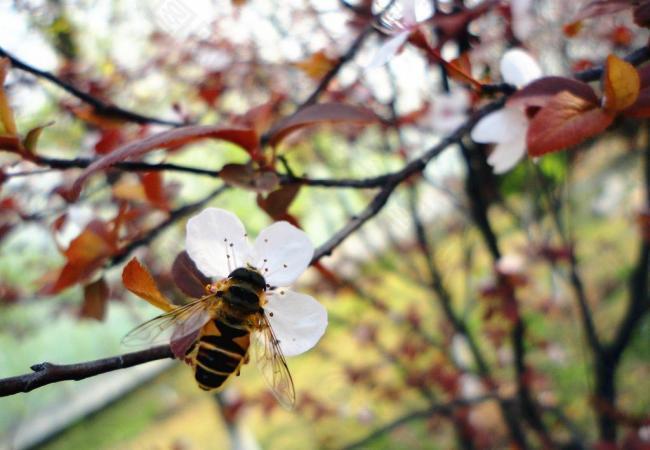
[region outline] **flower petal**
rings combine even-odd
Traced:
[[[402,46],[407,40],[411,32],[409,29],[399,32],[384,42],[380,47],[370,63],[365,69],[372,69],[380,67],[389,62],[397,53]]]
[[[497,144],[495,148],[486,161],[493,167],[494,174],[502,174],[512,169],[522,158],[526,152],[525,134],[522,138],[514,140],[510,142],[502,143]]]
[[[521,134],[521,130],[525,131],[528,125],[528,120],[523,112],[516,108],[506,108],[491,113],[482,118],[474,127],[471,132],[471,137],[475,142],[482,143],[499,143],[512,141],[515,135]]]
[[[313,256],[314,247],[306,233],[285,221],[281,221],[273,224],[261,231],[254,244],[255,259],[252,265],[257,268],[271,286],[287,286],[292,284],[307,268]]]
[[[292,356],[300,354],[312,348],[324,334],[328,322],[326,309],[311,296],[287,290],[273,291],[267,295],[268,302],[264,309],[281,349],[285,356]]]
[[[250,246],[247,240],[245,228],[237,216],[225,210],[214,208],[208,208],[197,215],[188,220],[186,230],[186,251],[201,272],[206,276],[224,278],[233,270],[244,265],[250,253]]]
[[[501,59],[500,64],[501,74],[505,82],[521,87],[542,76],[542,71],[535,59],[527,52],[519,48],[515,48],[506,52]]]

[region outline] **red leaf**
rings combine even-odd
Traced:
[[[172,277],[175,283],[180,290],[187,295],[193,298],[199,298],[206,294],[205,287],[211,280],[200,272],[185,250],[184,251],[177,255],[172,266]]]
[[[323,103],[309,106],[282,120],[272,127],[268,134],[269,136],[269,144],[273,146],[277,145],[292,132],[305,127],[325,122],[342,122],[359,124],[370,123],[377,120],[375,114],[366,109],[348,105],[335,103]]]
[[[71,199],[77,199],[86,180],[92,175],[121,161],[131,158],[136,158],[156,149],[178,147],[200,140],[209,138],[225,140],[240,146],[249,152],[257,146],[257,135],[252,129],[244,128],[223,128],[215,126],[201,126],[197,125],[177,128],[128,143],[96,161],[84,170],[74,183],[69,195]]]
[[[84,286],[84,301],[78,315],[83,318],[91,318],[100,321],[104,320],[109,293],[109,289],[103,277],[98,280]]]
[[[640,91],[635,103],[628,108],[622,111],[625,116],[639,118],[646,118],[650,117],[650,87]]]
[[[130,291],[148,302],[152,305],[164,311],[172,311],[175,307],[159,290],[153,278],[144,266],[134,257],[124,268],[122,274],[122,280],[125,287]]]
[[[102,129],[99,140],[96,143],[94,147],[96,154],[108,154],[124,142],[124,137],[122,132],[120,128],[112,128],[108,129]]]
[[[147,200],[156,208],[167,211],[170,209],[169,202],[163,181],[163,177],[161,172],[147,172],[141,175],[141,180]]]
[[[3,150],[16,153],[20,153],[24,152],[21,140],[18,136],[0,135],[0,150]]]
[[[106,259],[116,252],[116,234],[107,223],[99,220],[93,220],[86,227],[70,244],[67,250],[63,252],[67,262],[54,283],[44,286],[41,292],[45,294],[55,294],[79,282],[87,279],[98,269],[102,266]]]
[[[614,121],[615,116],[602,110],[595,104],[565,91],[554,96],[531,120],[527,134],[528,152],[530,156],[540,156],[547,153],[562,150],[580,143],[606,129]]]
[[[563,91],[569,92],[577,97],[581,98],[588,102],[595,104],[598,102],[598,97],[590,86],[586,83],[573,79],[555,76],[541,78],[532,82],[511,96],[507,101],[507,105],[512,107],[516,106],[531,107],[529,106],[543,107],[557,94]]]
[[[301,185],[296,183],[284,186],[272,192],[265,198],[258,194],[257,202],[260,207],[272,218],[275,220],[285,220],[285,216],[290,205],[298,194]]]

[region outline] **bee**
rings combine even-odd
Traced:
[[[264,312],[265,296],[268,285],[262,275],[252,266],[236,268],[225,280],[205,285],[205,295],[183,306],[177,307],[140,325],[125,336],[124,342],[128,344],[144,340],[149,341],[167,330],[172,331],[170,345],[174,355],[192,367],[195,379],[200,388],[207,391],[220,391],[230,378],[240,373],[241,367],[249,361],[251,347],[261,371],[275,396],[282,405],[290,409],[295,403],[295,393],[293,381],[278,341]],[[260,341],[251,343],[252,337]]]

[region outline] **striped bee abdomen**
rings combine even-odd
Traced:
[[[236,328],[215,318],[204,327],[195,348],[193,365],[195,370],[195,378],[201,388],[205,390],[218,389],[233,374],[238,372],[241,365],[246,362],[250,339],[250,333],[247,329]]]

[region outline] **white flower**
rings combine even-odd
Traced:
[[[314,248],[308,236],[301,230],[284,221],[275,223],[263,229],[251,247],[245,229],[238,217],[227,211],[215,208],[208,208],[187,221],[186,247],[187,253],[202,273],[208,277],[224,279],[236,268],[251,266],[259,271],[269,287],[265,295],[267,302],[264,306],[264,312],[280,344],[281,349],[286,356],[298,355],[312,348],[322,336],[327,326],[327,313],[324,307],[309,295],[298,293],[287,289],[307,268],[313,256]]]
[[[471,133],[471,138],[477,143],[496,144],[495,148],[486,161],[494,168],[494,173],[501,174],[510,170],[522,159],[526,152],[526,137],[529,121],[523,108],[519,106],[508,106],[487,115],[476,124]],[[542,76],[542,72],[536,61],[526,52],[520,49],[512,49],[505,53],[500,62],[501,73],[505,82],[521,87]]]
[[[382,44],[370,63],[365,69],[371,69],[383,66],[391,60],[421,23],[427,20],[434,12],[429,10],[424,17],[418,19],[416,13],[416,7],[415,0],[403,0],[401,3],[401,19],[395,20],[388,15],[383,19],[387,22],[381,31],[393,36]]]
[[[460,89],[453,89],[451,92],[438,94],[432,101],[431,112],[429,116],[434,131],[439,134],[446,135],[455,130],[464,123],[467,117],[467,111],[470,105],[470,96],[466,89],[458,88]]]
[[[511,0],[512,27],[515,37],[521,41],[525,41],[531,34],[535,27],[535,19],[532,12],[533,2],[532,0]]]

